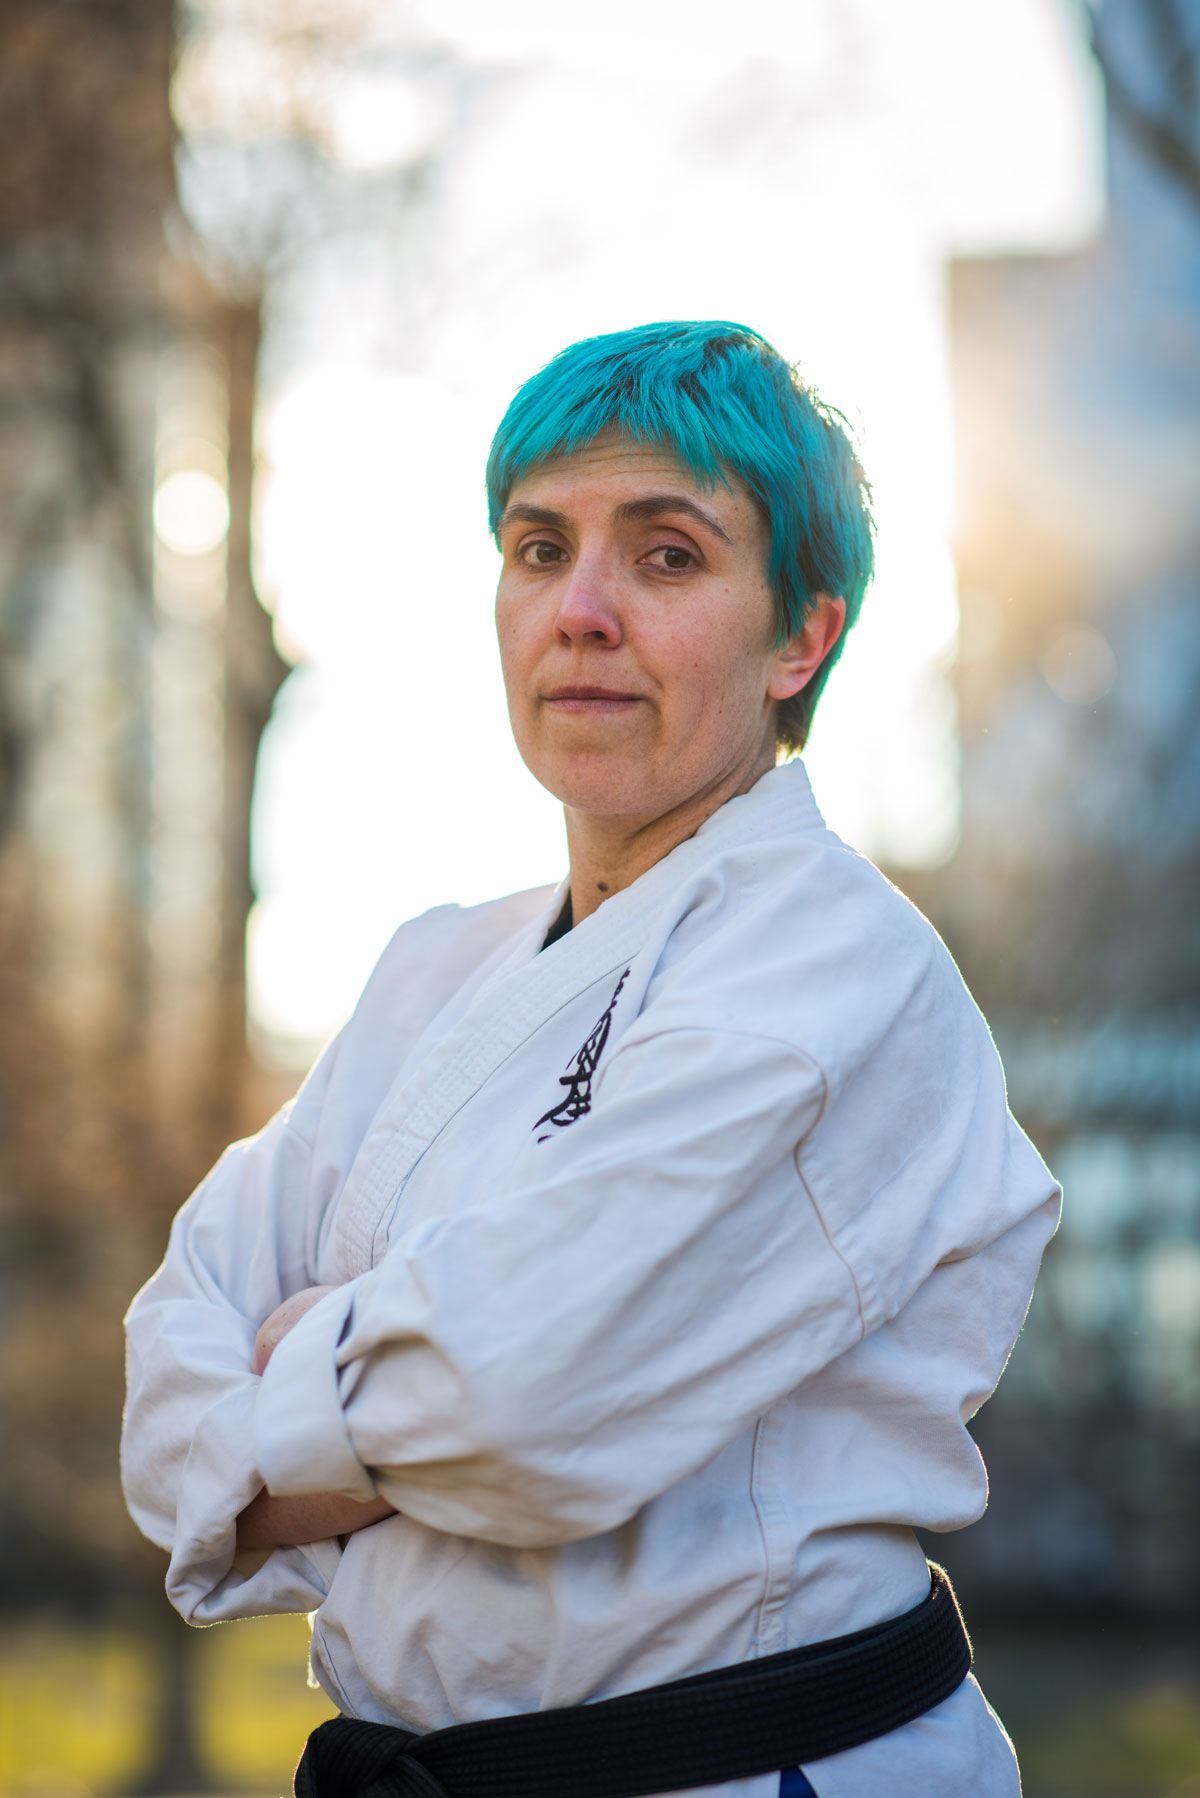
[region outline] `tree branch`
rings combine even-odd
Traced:
[[[1182,9],[1176,0],[1143,0],[1146,28],[1156,43],[1161,60],[1166,90],[1180,126],[1185,129],[1197,103],[1197,62],[1195,50],[1190,43],[1187,26]]]
[[[1136,97],[1119,72],[1093,20],[1089,18],[1088,27],[1092,50],[1105,82],[1110,110],[1144,151],[1182,186],[1194,205],[1200,208],[1200,150],[1189,138],[1182,126],[1170,118],[1154,113]]]

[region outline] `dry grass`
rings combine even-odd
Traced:
[[[131,1634],[112,1628],[85,1629],[32,1624],[10,1629],[0,1649],[0,1793],[5,1798],[90,1798],[90,1794],[121,1794],[145,1764],[154,1685],[150,1651]],[[200,1735],[215,1777],[230,1791],[276,1795],[291,1790],[291,1776],[306,1734],[334,1709],[325,1695],[306,1686],[307,1625],[302,1617],[272,1617],[202,1632],[197,1650]]]

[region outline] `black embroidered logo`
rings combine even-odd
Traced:
[[[621,976],[606,1009],[574,1058],[566,1074],[559,1077],[559,1083],[567,1090],[558,1104],[538,1119],[533,1128],[536,1132],[546,1123],[558,1128],[565,1128],[590,1112],[592,1079],[608,1039],[613,1013],[620,993],[630,973],[628,966]],[[540,1142],[547,1140],[552,1132],[547,1130],[536,1139]]]

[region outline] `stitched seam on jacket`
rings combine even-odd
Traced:
[[[868,1302],[853,1263],[838,1243],[827,1221],[822,1208],[810,1183],[804,1173],[801,1163],[801,1145],[797,1145],[793,1157],[798,1177],[828,1243],[832,1251],[845,1268],[854,1288],[858,1307],[860,1326],[860,1341],[869,1333],[868,1319]]]
[[[771,1594],[771,1553],[768,1531],[758,1496],[757,1472],[760,1458],[761,1438],[766,1418],[765,1414],[756,1421],[750,1467],[750,1497],[759,1531],[763,1553],[763,1570],[762,1593],[756,1608],[757,1612],[752,1643],[752,1654],[756,1657],[761,1654],[767,1607]]]
[[[353,1715],[344,1679],[332,1653],[327,1634],[322,1624],[319,1606],[313,1618],[309,1660],[317,1683],[345,1714]],[[322,1663],[321,1671],[325,1673],[329,1682],[336,1689],[331,1694],[322,1683],[316,1666],[318,1653]]]
[[[790,1540],[782,1507],[771,1498],[767,1463],[771,1449],[778,1444],[779,1426],[773,1419],[771,1406],[759,1419],[756,1425],[751,1459],[750,1494],[763,1545],[764,1561],[763,1591],[758,1606],[751,1653],[756,1657],[782,1646],[782,1640],[767,1642],[772,1620],[778,1625],[783,1605],[788,1595],[787,1563],[786,1550]],[[779,1540],[777,1546],[773,1538],[777,1533]]]

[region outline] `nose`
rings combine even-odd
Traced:
[[[560,595],[554,625],[556,640],[565,645],[617,646],[623,639],[614,585],[599,558],[581,557],[574,565]]]

